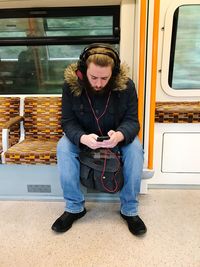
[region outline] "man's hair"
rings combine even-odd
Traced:
[[[94,63],[96,65],[100,65],[98,66],[104,67],[111,66],[112,69],[114,69],[115,65],[113,58],[111,58],[116,56],[110,51],[108,52],[113,54],[111,55],[113,56],[107,55],[108,50],[105,48],[95,48],[90,51],[90,56],[87,58],[86,63],[87,67],[90,63]]]

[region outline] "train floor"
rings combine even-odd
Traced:
[[[200,267],[200,190],[186,190],[150,189],[147,195],[140,195],[140,204],[139,213],[147,226],[148,230],[145,236],[139,238],[132,235],[129,231],[125,222],[119,216],[119,202],[86,202],[86,207],[88,211],[86,216],[75,222],[72,228],[68,232],[61,234],[56,234],[51,230],[51,226],[55,219],[63,213],[64,202],[44,201],[0,201],[0,267],[98,267],[182,267]]]

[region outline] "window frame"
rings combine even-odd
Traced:
[[[58,36],[44,37],[7,37],[0,38],[0,46],[7,46],[11,45],[15,46],[24,45],[60,45],[64,44],[69,45],[77,45],[81,44],[86,45],[92,43],[102,43],[119,44],[120,38],[120,5],[113,5],[111,6],[102,6],[68,7],[58,7],[54,8],[50,7],[46,8],[30,8],[8,9],[4,9],[0,10],[0,18],[35,18],[39,17],[48,18],[64,17],[93,16],[102,16],[102,14],[105,16],[113,16],[113,29],[112,36],[107,35],[89,36],[68,36],[62,37]]]
[[[193,97],[200,96],[200,88],[198,89],[192,89],[188,88],[182,89],[173,89],[169,84],[169,79],[173,78],[172,77],[172,75],[173,63],[172,58],[175,51],[175,47],[173,47],[174,41],[172,38],[176,38],[177,31],[176,22],[174,19],[174,16],[177,9],[178,8],[184,5],[198,5],[200,4],[198,0],[191,0],[190,2],[187,0],[183,0],[179,1],[175,0],[169,7],[166,13],[164,25],[164,33],[163,46],[162,57],[161,70],[162,68],[161,75],[161,86],[162,88],[168,95],[180,97],[180,96],[187,97]],[[173,28],[174,26],[175,31],[174,33],[172,32]]]

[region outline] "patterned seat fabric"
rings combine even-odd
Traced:
[[[5,123],[11,118],[15,117],[19,115],[20,99],[21,98],[15,97],[0,97],[0,153],[2,150],[2,128]],[[9,141],[10,145],[12,145],[16,144],[19,140],[20,134],[19,128],[16,124],[16,126],[11,128],[9,137],[10,137]]]
[[[162,123],[200,123],[200,102],[157,102],[156,104],[155,117],[155,122]]]
[[[43,141],[33,140],[25,140],[20,143],[13,146],[12,146],[6,154],[6,163],[28,164],[56,164],[56,143],[58,142],[52,141],[47,141],[41,140]]]
[[[61,97],[26,97],[24,104],[24,120],[25,136],[25,140],[20,143],[15,145],[7,150],[5,154],[5,159],[6,163],[25,164],[56,164],[56,146],[59,139],[62,135],[61,120]]]

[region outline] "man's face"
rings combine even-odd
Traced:
[[[112,75],[112,67],[110,66],[102,67],[91,62],[88,66],[87,68],[87,72],[86,74],[89,82],[91,86],[96,92],[100,91],[106,86],[110,79]]]

